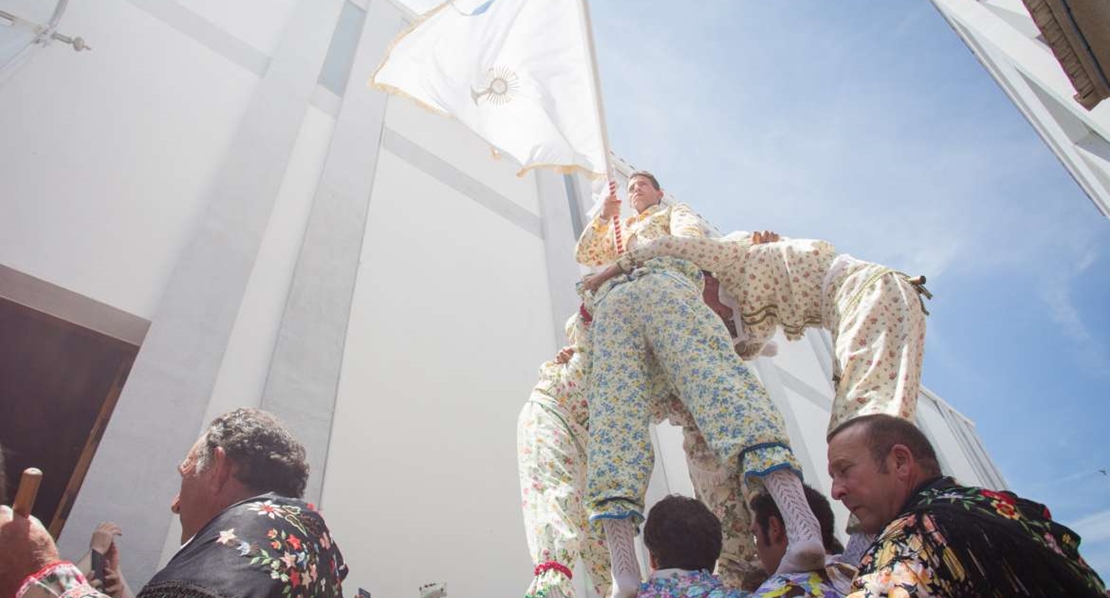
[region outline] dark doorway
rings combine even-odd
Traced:
[[[9,495],[14,495],[21,471],[28,467],[37,467],[45,473],[33,512],[50,530],[55,537],[59,536],[142,341],[132,334],[114,335],[89,321],[99,310],[119,311],[24,275],[14,273],[22,288],[0,285],[0,443],[4,448]],[[13,281],[13,270],[0,271],[0,283]],[[45,287],[54,294],[43,301],[41,292]],[[40,292],[27,294],[27,283]],[[111,315],[117,319],[122,311]],[[126,340],[116,336],[133,337]]]

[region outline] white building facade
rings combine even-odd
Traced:
[[[1075,99],[1076,91],[1021,0],[931,0],[935,6],[1026,118],[1103,215],[1110,218],[1110,102],[1104,101],[1088,112]]]
[[[88,533],[101,520],[121,523],[124,571],[136,590],[178,548],[180,531],[168,504],[179,488],[176,467],[212,417],[238,406],[259,406],[280,416],[306,445],[312,468],[307,498],[320,506],[351,568],[347,594],[361,587],[380,597],[413,596],[421,583],[444,582],[453,597],[523,593],[532,574],[520,515],[514,425],[540,365],[563,344],[562,322],[577,308],[573,247],[591,201],[587,182],[543,171],[515,177],[516,165],[492,159],[488,146],[462,126],[368,87],[367,80],[393,37],[415,17],[393,0],[242,0],[231,5],[207,0],[101,0],[71,2],[58,26],[94,47],[79,54],[61,43],[41,48],[0,86],[0,262],[0,295],[62,318],[73,303],[88,302],[86,325],[106,329],[110,318],[131,321],[141,345],[70,512],[60,544],[64,556],[83,553]],[[827,335],[811,331],[802,342],[779,341],[779,356],[754,361],[754,368],[784,413],[808,482],[827,492],[824,433],[831,401],[831,347]],[[930,392],[922,392],[919,424],[938,446],[945,469],[966,483],[1005,488],[969,421]],[[676,428],[657,429],[658,457],[648,499],[691,490]]]

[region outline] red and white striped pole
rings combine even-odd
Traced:
[[[587,50],[591,65],[593,89],[599,129],[601,137],[603,154],[605,159],[610,197],[616,198],[616,182],[610,156],[610,147],[601,91],[600,78],[589,10],[588,0],[580,0],[580,19],[586,34]],[[615,249],[618,254],[623,254],[624,248],[619,209],[618,214],[613,219]]]
[[[623,238],[621,224],[620,214],[618,210],[617,215],[613,218],[612,223],[614,230],[614,239],[616,252],[619,255],[624,253]],[[609,183],[609,187],[610,197],[616,198],[616,182],[612,176],[610,175],[608,183]]]

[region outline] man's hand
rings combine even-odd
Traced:
[[[110,522],[102,522],[93,532],[90,542],[90,548],[103,555],[107,555],[109,551],[114,545],[114,537],[123,535],[120,527],[114,523]]]
[[[120,568],[120,562],[118,548],[113,541],[105,556],[104,579],[92,579],[89,581],[90,585],[102,593],[115,598],[122,598],[126,588]]]
[[[566,346],[557,353],[554,361],[559,364],[564,364],[568,363],[573,356],[575,352],[575,348],[572,346]]]
[[[753,233],[751,238],[753,244],[764,244],[776,242],[781,239],[780,235],[772,231],[768,231],[758,231]]]
[[[102,593],[115,598],[122,596],[124,587],[122,576],[118,570],[109,569],[105,568],[105,580],[95,579],[89,581],[90,586]]]
[[[619,266],[612,264],[600,273],[588,276],[583,280],[583,287],[590,292],[595,292],[599,289],[601,285],[622,272]]]
[[[605,200],[599,217],[603,221],[610,221],[619,217],[620,213],[621,202],[617,196],[616,183],[614,180],[609,180],[609,195]]]

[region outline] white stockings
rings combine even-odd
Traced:
[[[611,557],[613,586],[612,591],[612,598],[633,598],[637,594],[641,581],[641,574],[635,551],[634,539],[635,533],[635,526],[631,518],[623,519],[603,519],[602,524]]]
[[[785,469],[779,469],[763,477],[763,482],[779,509],[786,529],[788,544],[787,550],[776,573],[797,573],[824,569],[825,555],[819,523],[808,504],[800,478],[792,471]]]

